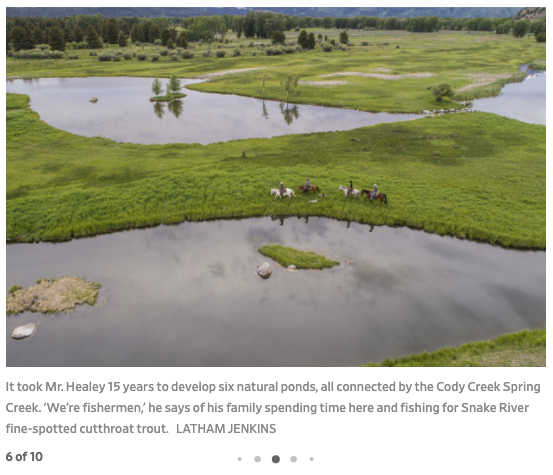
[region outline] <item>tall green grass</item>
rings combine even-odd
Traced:
[[[465,344],[457,348],[451,347],[441,349],[431,353],[426,352],[393,359],[389,357],[381,363],[370,363],[365,366],[406,367],[439,367],[462,366],[545,366],[546,354],[546,329],[537,329],[535,330],[524,330],[519,332],[503,335],[493,340],[474,342]]]
[[[211,218],[281,215],[325,216],[379,225],[406,225],[433,232],[515,247],[544,249],[546,244],[546,193],[545,126],[529,124],[487,113],[454,114],[405,122],[384,124],[341,132],[292,135],[265,139],[247,139],[207,145],[191,144],[147,145],[118,143],[98,137],[90,138],[73,135],[45,124],[28,106],[26,96],[7,94],[6,135],[6,232],[8,241],[55,241],[131,228]],[[328,194],[312,204],[307,196],[276,201],[269,191],[282,181],[290,188],[303,183],[307,175]],[[338,187],[350,180],[361,188],[370,188],[374,182],[388,196],[388,205],[344,198]]]
[[[323,256],[310,251],[301,251],[290,247],[286,247],[278,244],[273,244],[271,245],[265,245],[258,249],[261,254],[271,258],[283,266],[287,267],[293,265],[299,269],[319,269],[330,268],[341,264],[337,261],[330,260]]]

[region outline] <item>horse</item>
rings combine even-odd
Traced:
[[[374,199],[380,199],[381,205],[383,201],[385,203],[383,204],[388,204],[386,194],[380,192],[376,192],[373,198]],[[366,198],[369,198],[371,193],[372,193],[372,190],[368,190],[364,189],[361,192],[361,194],[365,193],[366,194]],[[372,201],[371,199],[371,203],[372,205]]]
[[[283,192],[283,196],[288,196],[290,200],[292,196],[295,196],[295,194],[293,190],[286,188],[284,194]],[[282,196],[279,189],[271,189],[271,194],[275,194],[276,193],[275,199],[279,196],[282,200]]]
[[[322,191],[320,188],[320,186],[314,185],[310,185],[310,188],[308,192],[306,193],[312,192],[315,194],[317,194]],[[297,189],[298,191],[300,190],[302,191],[302,195],[306,192],[305,190],[305,186],[303,185],[299,185]]]
[[[355,197],[360,198],[360,194],[361,194],[360,190],[358,190],[354,188],[352,192],[351,193],[354,197],[355,200]],[[349,188],[345,187],[344,188],[341,184],[339,187],[339,190],[344,191],[345,197],[347,197]]]

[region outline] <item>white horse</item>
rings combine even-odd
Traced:
[[[295,196],[294,190],[286,188],[284,194],[283,192],[283,196],[288,196],[290,200],[292,196]],[[271,189],[271,194],[275,194],[276,192],[275,200],[278,196],[279,197],[282,199],[282,197],[279,189]]]
[[[354,197],[355,200],[355,197],[360,198],[360,190],[358,190],[354,188],[352,194]],[[339,190],[344,191],[345,196],[347,197],[348,195],[348,188],[341,185],[339,186]]]

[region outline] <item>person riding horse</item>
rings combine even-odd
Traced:
[[[310,182],[309,177],[306,182],[305,187],[304,189],[307,194],[310,190]]]
[[[350,185],[347,191],[347,194],[348,196],[353,193],[354,188],[353,187],[352,181],[350,181]]]
[[[284,183],[282,181],[280,184],[279,190],[281,198],[284,195],[285,191]]]
[[[373,190],[371,193],[370,198],[371,202],[373,198],[378,192],[377,187],[377,185],[376,184],[373,184],[374,189]]]

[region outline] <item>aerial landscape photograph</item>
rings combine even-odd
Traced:
[[[367,367],[379,366],[442,367],[546,367],[546,7],[264,7],[256,8],[212,7],[6,7],[6,366],[11,367]]]

